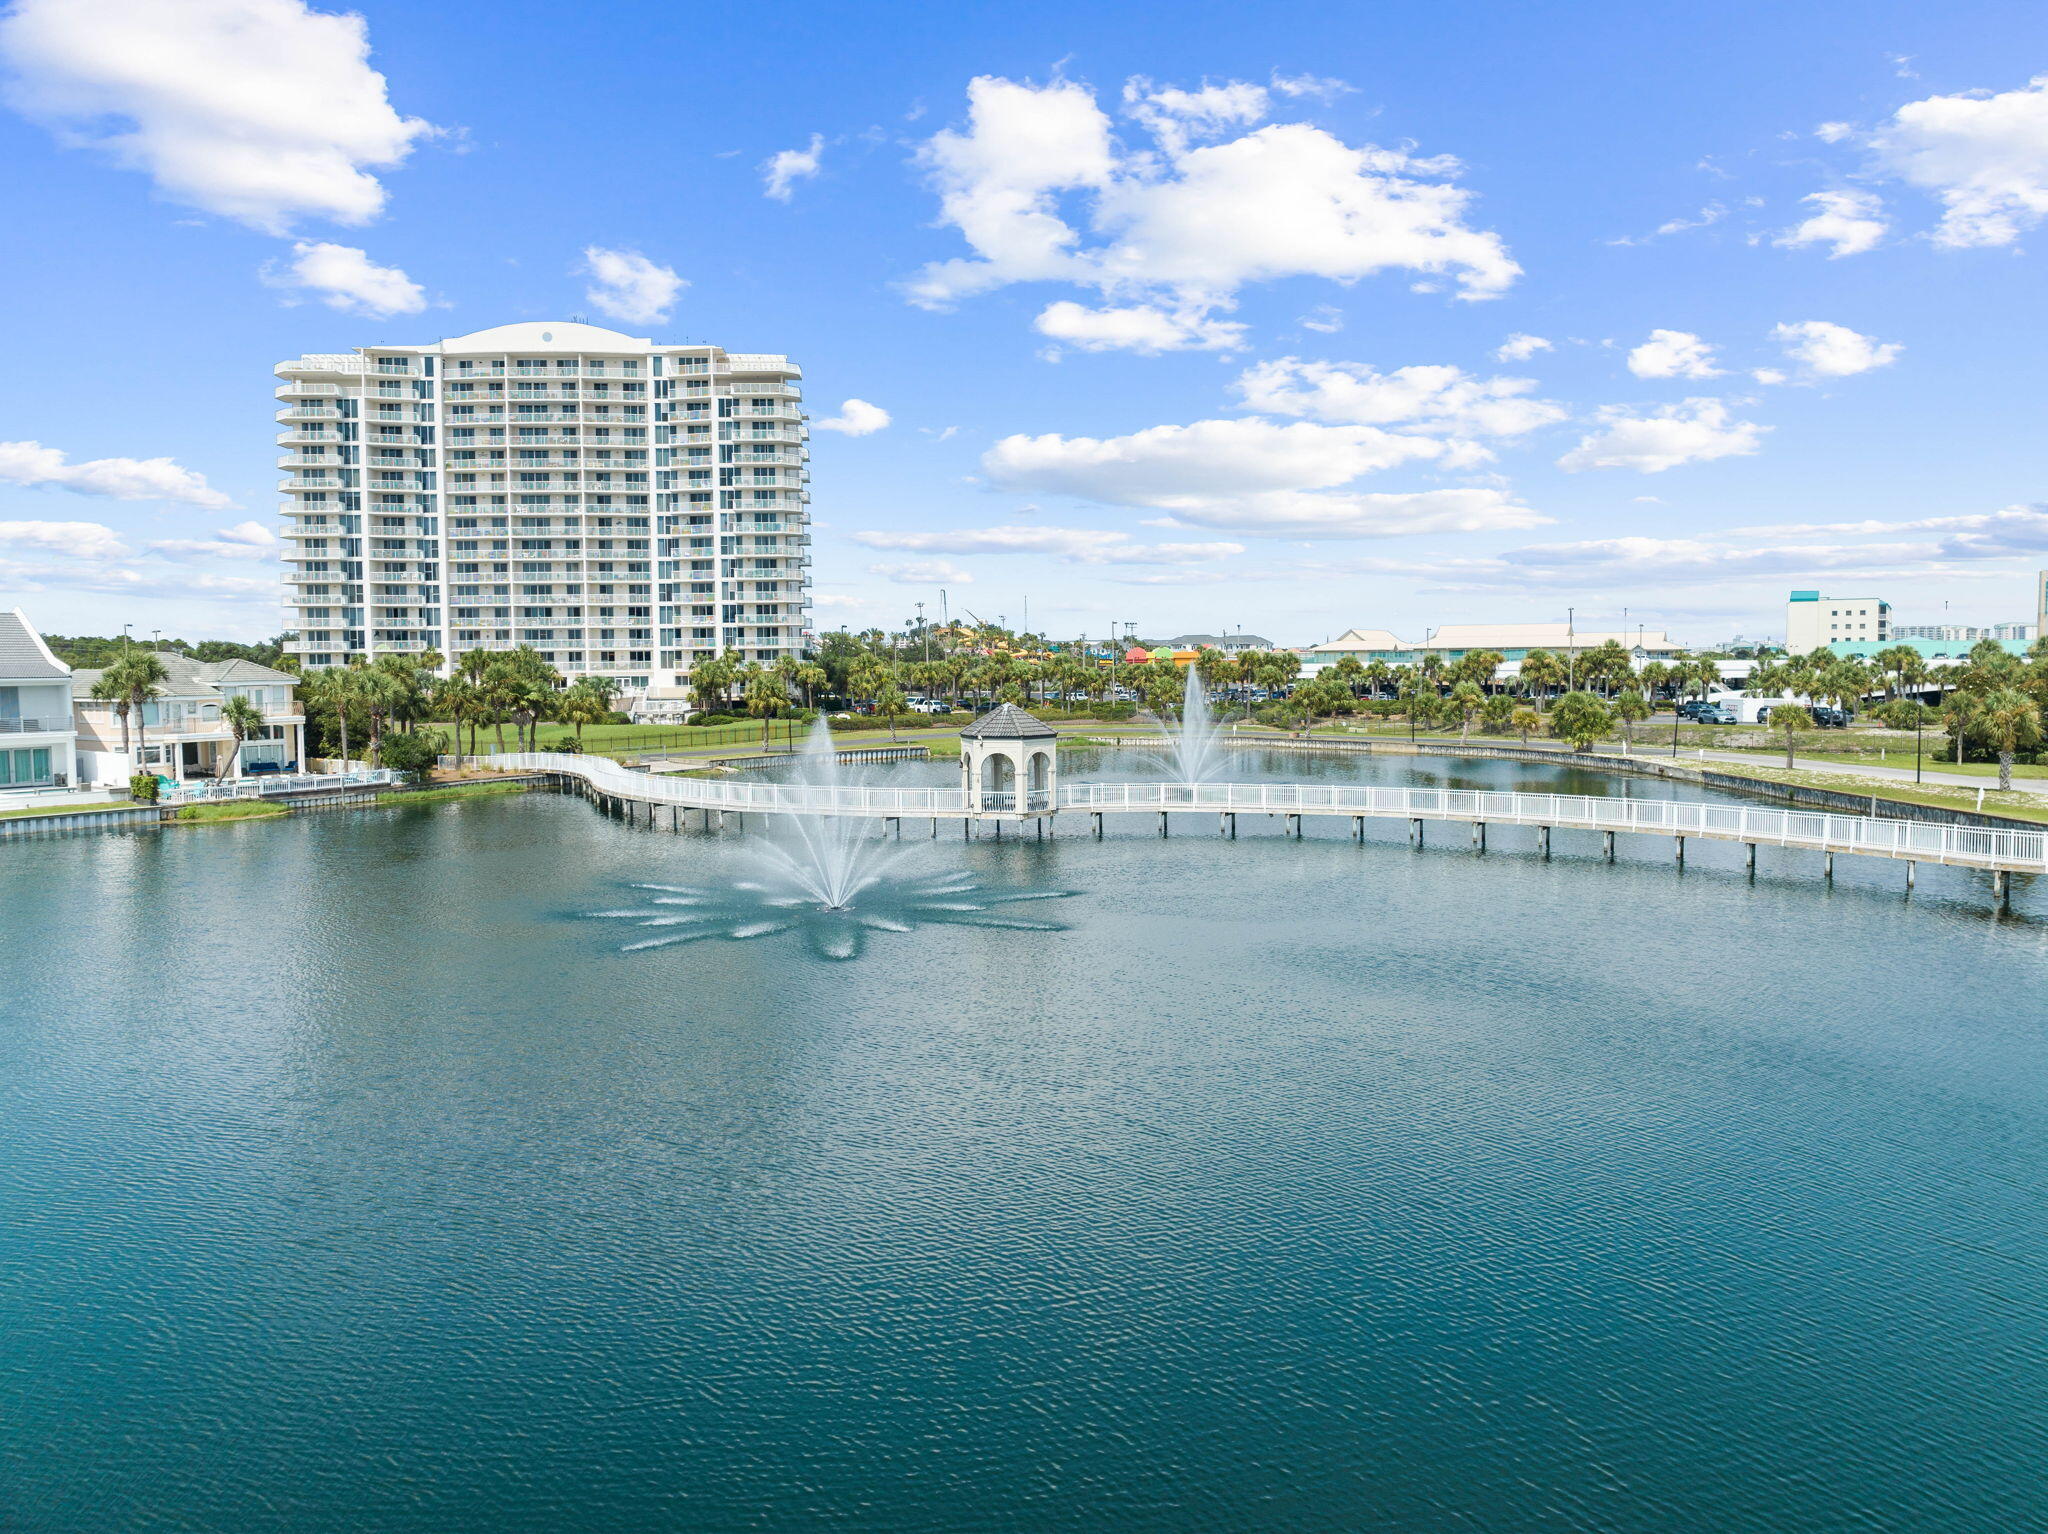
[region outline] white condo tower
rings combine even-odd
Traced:
[[[613,675],[629,693],[681,684],[695,660],[731,649],[762,663],[802,652],[809,603],[808,434],[796,367],[783,355],[732,354],[712,345],[663,345],[578,322],[509,324],[429,345],[363,347],[348,355],[309,355],[277,365],[288,622],[304,665],[317,668],[384,654],[534,646],[567,675]]]

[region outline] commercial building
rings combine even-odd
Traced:
[[[784,356],[730,353],[713,345],[666,345],[578,322],[515,323],[425,345],[363,347],[348,355],[310,355],[278,364],[289,624],[304,665],[319,668],[382,655],[534,647],[566,674],[615,676],[629,695],[681,683],[696,660],[731,649],[762,663],[801,653],[809,621],[808,436],[797,367]]]
[[[1873,642],[1882,644],[1891,638],[1889,604],[1876,597],[1850,598],[1824,597],[1817,591],[1792,591],[1787,604],[1787,651],[1797,655],[1837,642]]]
[[[73,698],[75,679],[71,668],[55,657],[21,609],[0,611],[0,789],[48,788],[75,784],[77,777]]]
[[[1537,623],[1529,624],[1456,624],[1439,627],[1420,643],[1403,642],[1388,630],[1350,629],[1337,638],[1302,651],[1306,664],[1332,663],[1349,655],[1366,664],[1376,660],[1389,665],[1413,665],[1432,653],[1452,663],[1475,651],[1498,651],[1509,666],[1516,666],[1534,649],[1566,657],[1615,643],[1630,653],[1638,665],[1674,656],[1683,650],[1662,631],[1643,627],[1625,630],[1581,628],[1569,623]]]
[[[1274,642],[1262,636],[1239,631],[1222,635],[1203,633],[1184,634],[1167,640],[1159,647],[1170,651],[1212,649],[1230,655],[1256,651],[1269,651],[1275,648]]]
[[[296,771],[304,765],[304,712],[296,697],[297,677],[247,660],[202,662],[172,650],[157,653],[168,675],[155,698],[128,712],[125,735],[120,710],[114,702],[88,696],[102,672],[84,669],[75,673],[75,719],[80,780],[104,786],[123,785],[137,770],[147,770],[174,782],[219,777],[226,771],[234,743],[232,733],[221,717],[221,706],[229,697],[242,696],[255,706],[265,721],[247,735],[238,760],[240,770],[259,765],[282,771]]]

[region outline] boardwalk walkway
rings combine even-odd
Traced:
[[[1297,831],[1302,817],[1350,818],[1361,836],[1365,819],[1408,820],[1413,837],[1430,821],[1471,824],[1481,839],[1488,824],[1534,827],[1546,849],[1552,828],[1605,832],[1610,854],[1614,833],[1672,836],[1680,860],[1688,838],[1807,849],[1983,869],[1997,873],[2002,894],[2007,873],[2048,873],[2048,832],[1991,829],[1869,816],[1658,799],[1331,784],[1063,783],[1054,806],[1038,811],[972,806],[957,787],[817,786],[659,776],[629,770],[603,758],[545,753],[512,753],[486,759],[504,769],[544,773],[620,805],[668,811],[676,828],[683,810],[728,814],[855,816],[900,823],[903,819],[1039,820],[1053,811],[1090,814],[1098,831],[1104,814],[1157,814],[1163,833],[1174,813],[1215,813],[1220,828],[1234,832],[1236,814],[1285,816]]]

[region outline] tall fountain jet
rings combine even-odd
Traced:
[[[877,882],[900,853],[871,834],[868,821],[856,816],[799,813],[782,817],[784,835],[761,843],[757,854],[764,873],[825,910],[842,910],[851,905],[857,895]],[[804,741],[790,783],[799,788],[839,788],[845,780],[826,719],[820,717]]]
[[[1168,738],[1169,749],[1163,760],[1171,779],[1187,786],[1220,780],[1227,750],[1223,731],[1211,711],[1206,692],[1196,666],[1188,666],[1182,706],[1177,719],[1157,719]]]

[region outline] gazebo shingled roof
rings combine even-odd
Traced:
[[[1055,738],[1056,732],[1052,727],[1013,704],[1003,703],[979,717],[961,730],[962,739],[1012,739]]]

